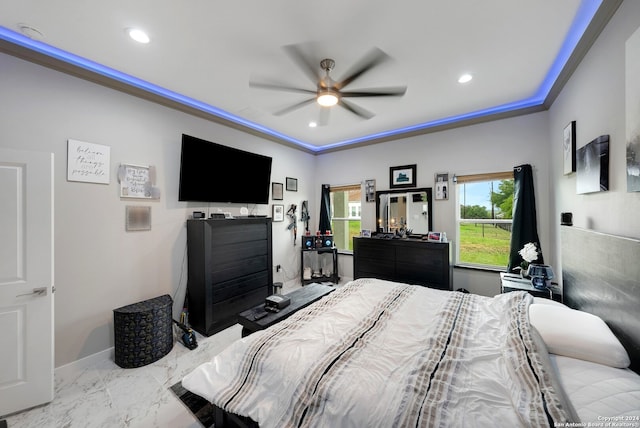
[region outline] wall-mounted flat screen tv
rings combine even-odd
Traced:
[[[216,202],[263,204],[268,204],[271,175],[272,158],[222,145],[191,136],[183,134],[182,139],[179,191],[179,201]]]

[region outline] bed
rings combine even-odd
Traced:
[[[627,367],[637,365],[637,355],[628,352],[600,317],[545,299],[537,299],[523,292],[511,292],[491,298],[367,278],[353,281],[280,323],[238,341],[210,361],[198,367],[183,379],[183,387],[213,403],[218,409],[217,426],[303,427],[500,426],[579,426],[580,421],[609,422],[624,421],[640,427],[640,377]]]

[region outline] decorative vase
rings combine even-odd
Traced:
[[[523,279],[527,279],[529,278],[528,271],[528,267],[529,263],[525,262],[522,262],[520,266],[520,272],[521,276]]]

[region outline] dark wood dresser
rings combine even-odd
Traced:
[[[187,220],[188,282],[187,287],[188,297],[189,325],[200,333],[208,336],[237,323],[237,314],[264,302],[265,298],[273,293],[272,258],[272,237],[271,218],[252,218]]]
[[[451,290],[451,281],[450,248],[448,243],[429,242],[418,239],[394,239],[354,237],[353,247],[354,279],[360,278],[371,277],[447,290]]]

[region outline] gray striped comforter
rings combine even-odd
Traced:
[[[359,279],[348,284],[275,326],[238,341],[207,363],[197,368],[183,379],[183,386],[229,412],[250,417],[263,427],[484,427],[503,426],[542,427],[575,420],[573,410],[555,381],[544,346],[528,323],[528,306],[533,298],[524,292],[509,293],[490,298],[371,279]]]

